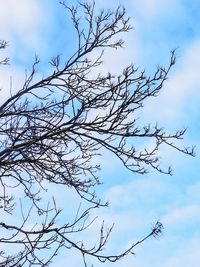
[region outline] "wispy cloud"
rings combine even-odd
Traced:
[[[28,46],[32,46],[36,43],[37,33],[39,31],[39,27],[42,19],[41,6],[38,1],[31,0],[28,2],[24,0],[16,1],[8,0],[4,0],[1,2],[0,17],[0,24],[1,38],[6,40],[10,42],[14,48],[15,42],[19,37],[23,41],[24,45]]]
[[[157,99],[152,100],[155,104],[149,103],[144,108],[145,117],[149,119],[149,121],[159,122],[161,124],[168,126],[172,123],[176,122],[176,128],[178,124],[186,127],[191,124],[191,120],[196,120],[199,115],[199,111],[197,108],[200,96],[199,86],[200,80],[198,67],[200,63],[200,41],[198,40],[190,44],[181,58],[178,56],[177,66],[175,64],[175,69],[169,77],[169,80],[166,82],[164,87]],[[192,112],[192,118],[190,117]]]

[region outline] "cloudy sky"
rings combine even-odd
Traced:
[[[113,9],[120,3],[125,6],[135,29],[124,36],[126,43],[124,48],[119,51],[109,51],[104,62],[104,69],[116,73],[125,65],[132,63],[152,73],[158,65],[166,65],[169,60],[171,50],[176,49],[177,61],[160,95],[145,107],[146,119],[152,122],[156,122],[170,130],[188,128],[184,141],[185,145],[196,145],[196,158],[191,158],[165,148],[161,152],[164,164],[172,165],[175,174],[169,177],[158,173],[151,173],[145,176],[141,176],[127,172],[113,158],[112,165],[108,161],[108,155],[104,156],[101,163],[103,167],[101,177],[104,184],[101,190],[102,197],[110,201],[110,207],[99,212],[100,217],[105,219],[108,224],[115,223],[114,235],[109,245],[114,249],[124,248],[133,241],[147,234],[152,224],[158,220],[162,221],[165,228],[163,234],[159,240],[151,239],[136,249],[136,256],[129,257],[115,264],[105,264],[105,266],[130,267],[134,266],[147,267],[153,266],[160,267],[200,267],[199,251],[200,245],[200,163],[200,155],[199,151],[200,139],[200,112],[199,108],[200,96],[200,26],[200,0],[126,0],[122,1],[114,0],[96,0],[97,8],[107,7]],[[24,82],[25,69],[29,69],[36,53],[41,59],[41,73],[45,75],[45,66],[49,58],[58,53],[64,55],[70,53],[68,49],[72,43],[67,17],[65,12],[56,0],[1,0],[0,17],[0,38],[9,41],[9,48],[5,51],[1,51],[1,56],[9,55],[11,66],[1,68],[0,88],[4,87],[0,101],[7,96],[11,76],[16,89]],[[64,266],[66,259],[71,261],[71,266],[78,266],[78,259],[72,255],[62,252],[52,267]],[[76,1],[68,1],[72,3]]]

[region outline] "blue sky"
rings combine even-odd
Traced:
[[[110,249],[124,248],[133,241],[147,233],[153,222],[160,220],[164,223],[165,228],[162,237],[158,240],[151,239],[136,249],[136,256],[130,257],[115,264],[105,264],[105,266],[130,267],[134,266],[147,267],[153,266],[160,267],[200,267],[199,251],[200,245],[200,176],[200,157],[199,153],[200,137],[200,112],[199,108],[200,96],[200,77],[199,73],[200,59],[200,30],[199,26],[200,14],[200,2],[196,0],[126,0],[121,3],[127,8],[127,13],[131,18],[134,29],[123,37],[126,43],[124,48],[118,51],[107,51],[104,63],[104,69],[117,73],[130,62],[151,73],[156,69],[157,65],[165,65],[169,60],[171,50],[177,49],[177,63],[174,67],[159,97],[154,99],[145,106],[143,116],[145,121],[156,122],[170,130],[184,127],[188,128],[183,144],[187,145],[196,144],[196,158],[186,157],[165,147],[160,152],[164,164],[173,166],[174,173],[172,177],[153,172],[145,176],[136,175],[125,170],[114,158],[106,153],[101,159],[102,168],[101,177],[104,184],[99,190],[105,199],[110,201],[110,208],[98,211],[99,219],[105,219],[109,226],[114,222],[115,228],[109,244]],[[17,0],[1,0],[0,25],[1,39],[9,40],[9,48],[1,53],[10,56],[11,66],[1,68],[0,87],[4,87],[3,94],[0,101],[8,95],[9,79],[11,74],[15,88],[19,88],[24,80],[25,69],[29,68],[36,53],[41,57],[41,73],[45,74],[48,70],[46,63],[54,55],[58,53],[64,55],[70,52],[72,47],[71,33],[65,12],[58,4],[56,0]],[[66,260],[71,262],[71,266],[79,266],[80,262],[75,255],[62,252],[52,267],[64,266]],[[121,2],[114,1],[96,0],[97,8],[107,7],[113,9]],[[57,195],[60,204],[67,198],[70,202],[71,196]],[[96,233],[96,225],[93,226],[92,233]]]

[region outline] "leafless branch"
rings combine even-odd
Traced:
[[[48,266],[61,248],[76,249],[83,257],[84,265],[87,266],[86,257],[94,257],[103,262],[109,261],[114,262],[130,254],[134,254],[134,248],[150,237],[157,237],[162,229],[162,224],[158,221],[149,234],[118,255],[105,255],[104,250],[113,227],[108,229],[102,224],[100,232],[99,242],[89,248],[78,237],[96,220],[90,218],[91,210],[108,205],[99,199],[95,192],[96,186],[100,184],[99,175],[100,165],[94,161],[106,150],[115,155],[118,160],[130,171],[143,174],[153,169],[159,172],[171,174],[171,169],[162,169],[158,155],[159,148],[164,144],[187,155],[194,155],[194,148],[183,148],[177,145],[177,140],[182,139],[186,130],[181,130],[174,133],[169,133],[157,125],[142,125],[137,119],[137,110],[142,109],[146,100],[157,97],[168,76],[170,70],[175,63],[175,54],[173,50],[168,67],[159,67],[151,77],[144,72],[140,72],[131,65],[125,68],[119,77],[109,73],[103,76],[95,70],[102,64],[103,50],[122,47],[124,41],[116,39],[119,33],[130,31],[131,27],[124,8],[119,6],[115,12],[102,10],[96,15],[95,4],[81,3],[76,7],[69,7],[63,0],[61,3],[72,18],[72,23],[77,35],[77,51],[65,61],[64,67],[61,63],[60,55],[51,59],[50,64],[53,69],[51,73],[38,81],[35,75],[40,61],[36,56],[31,72],[27,75],[23,86],[0,105],[0,206],[2,213],[14,215],[17,210],[21,212],[21,221],[14,224],[0,220],[0,243],[8,245],[17,249],[15,255],[1,251],[0,256],[1,262],[0,266]],[[75,191],[84,203],[82,211],[81,205],[71,222],[60,223],[60,215],[63,211],[57,207],[55,197],[46,207],[44,199],[48,192],[48,184],[53,184],[57,189],[61,184],[66,190],[70,188]],[[144,140],[154,141],[154,146],[150,148],[137,149],[138,140]],[[98,51],[100,56],[90,60],[91,51]],[[0,40],[0,50],[7,46],[6,42]],[[48,251],[48,256],[44,257],[45,253],[40,254],[41,250]],[[16,197],[17,191],[21,191],[20,200]],[[0,64],[8,63],[6,58]]]

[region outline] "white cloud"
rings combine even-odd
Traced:
[[[200,263],[199,252],[199,236],[195,236],[191,238],[191,239],[181,243],[177,244],[177,247],[173,254],[170,258],[165,259],[164,263],[161,264],[161,267],[186,267],[190,266],[195,267],[199,267]]]
[[[151,121],[156,121],[162,123],[162,125],[168,125],[172,123],[172,122],[176,122],[176,128],[180,123],[187,126],[187,115],[192,113],[192,116],[196,116],[198,115],[197,102],[200,97],[199,88],[200,78],[199,74],[200,54],[200,40],[197,40],[189,46],[180,60],[178,57],[177,65],[174,66],[174,73],[169,75],[169,80],[165,82],[164,86],[160,94],[157,98],[146,104],[144,110],[145,118]],[[196,119],[194,117],[190,119]]]
[[[41,6],[38,0],[32,0],[28,1],[24,0],[1,0],[0,19],[0,24],[1,38],[4,38],[9,41],[19,36],[25,40],[31,45],[31,41],[35,38],[33,38],[38,28],[41,21]]]
[[[188,186],[187,190],[188,200],[193,203],[200,203],[200,182],[198,181],[199,179],[197,178],[197,182],[195,182],[189,186]]]
[[[1,95],[0,100],[0,106],[4,101],[4,100],[11,96],[13,94],[18,90],[21,88],[25,79],[25,72],[18,68],[16,67],[14,70],[12,67],[8,66],[0,66],[1,70],[0,71],[1,78],[2,77],[0,81],[0,90],[1,88],[0,95]]]
[[[6,49],[0,50],[0,58],[1,60],[6,57],[10,58],[11,66],[0,66],[0,73],[1,77],[0,84],[0,88],[2,89],[0,103],[5,99],[10,96],[11,88],[13,93],[20,88],[23,83],[25,79],[25,70],[20,68],[13,61],[13,57],[21,57],[24,61],[27,56],[27,52],[30,47],[34,48],[38,42],[38,46],[39,44],[38,36],[39,32],[39,26],[42,20],[41,3],[37,0],[32,0],[28,1],[24,0],[1,0],[0,17],[0,40],[4,40],[8,42],[9,45]],[[20,46],[16,44],[19,42]]]
[[[148,19],[154,17],[152,18],[157,19],[158,17],[169,16],[170,12],[172,14],[178,10],[182,8],[181,7],[179,4],[179,1],[175,0],[176,1],[172,0],[167,1],[163,0],[137,0],[133,2],[132,1],[133,9],[136,9],[137,13],[139,13],[144,19]],[[173,13],[172,11],[173,9]]]
[[[188,224],[188,225],[195,221],[197,223],[199,223],[200,221],[200,215],[199,217],[200,211],[200,205],[187,205],[180,208],[176,208],[174,209],[168,214],[163,217],[163,221],[167,226],[172,225],[179,226],[184,224]]]

